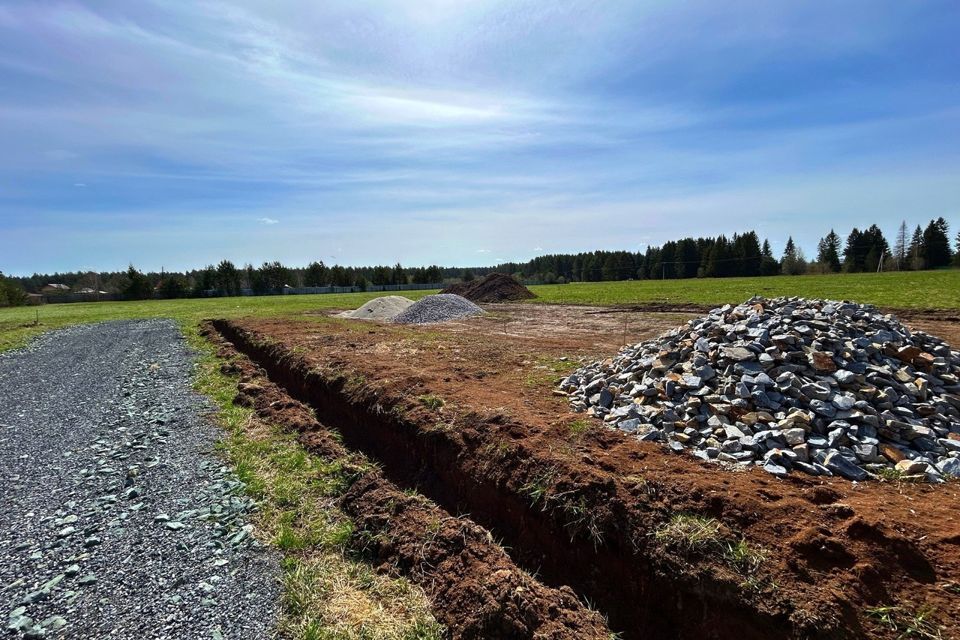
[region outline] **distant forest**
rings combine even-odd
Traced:
[[[623,280],[701,278],[816,273],[935,269],[960,264],[960,232],[955,237],[956,252],[951,250],[948,223],[941,217],[911,231],[904,221],[890,244],[876,224],[864,230],[854,228],[844,240],[832,230],[818,242],[816,255],[808,258],[790,237],[781,256],[773,255],[768,239],[761,241],[755,231],[712,238],[685,238],[640,252],[614,251],[543,255],[526,262],[474,268],[381,266],[347,267],[314,262],[304,268],[289,267],[277,262],[239,267],[228,261],[187,272],[142,273],[132,265],[124,272],[103,273],[83,272],[38,274],[28,277],[0,277],[0,306],[22,304],[26,300],[24,292],[57,295],[48,285],[67,285],[61,291],[118,294],[128,299],[165,298],[218,295],[236,295],[246,290],[258,294],[275,293],[287,287],[354,287],[364,290],[373,285],[435,284],[470,279],[493,272],[510,273],[528,284]]]

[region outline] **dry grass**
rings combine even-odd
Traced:
[[[347,465],[313,456],[299,445],[294,437],[277,426],[263,423],[249,409],[233,405],[237,381],[222,374],[212,346],[193,333],[187,336],[201,354],[195,387],[213,399],[219,407],[218,418],[227,434],[219,447],[260,507],[254,519],[259,538],[283,554],[284,593],[282,614],[278,630],[280,637],[302,640],[440,640],[444,631],[431,614],[423,591],[406,581],[377,574],[369,566],[351,557],[347,544],[352,532],[352,523],[337,507],[337,498],[349,485],[350,474],[355,472],[356,460]]]

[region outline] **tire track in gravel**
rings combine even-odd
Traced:
[[[270,638],[277,618],[280,593],[278,556],[255,543],[247,516],[254,505],[242,493],[243,486],[212,452],[221,432],[205,415],[214,407],[192,389],[193,356],[172,320],[114,322],[70,328],[44,335],[24,349],[0,355],[0,625],[2,637],[174,639],[185,638]]]

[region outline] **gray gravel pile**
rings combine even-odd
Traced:
[[[355,310],[342,312],[339,316],[345,318],[367,320],[380,320],[387,321],[391,320],[415,303],[406,297],[392,295],[390,296],[384,296],[373,299]]]
[[[395,317],[392,322],[404,324],[423,324],[443,322],[482,314],[483,310],[477,305],[463,297],[455,294],[435,294],[423,298]]]
[[[640,439],[663,442],[676,451],[688,450],[705,460],[734,465],[759,465],[777,477],[795,471],[824,476],[837,475],[861,482],[888,468],[907,476],[939,482],[947,476],[960,476],[960,354],[936,337],[906,328],[895,318],[868,305],[797,298],[752,299],[738,306],[727,305],[658,338],[622,349],[615,358],[581,368],[560,384],[576,411],[585,411]]]
[[[22,350],[0,355],[0,612],[10,637],[170,639],[179,638],[269,638],[279,611],[278,557],[255,542],[247,515],[255,505],[243,495],[243,484],[226,469],[212,451],[220,433],[204,415],[213,408],[191,389],[193,358],[172,321],[154,320],[77,327],[47,334]]]

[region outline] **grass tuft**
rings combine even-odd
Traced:
[[[720,539],[720,524],[716,519],[692,514],[674,514],[669,521],[655,530],[654,539],[666,546],[679,549],[687,552],[696,551],[702,551],[719,546]]]
[[[426,394],[418,397],[419,403],[428,409],[436,411],[442,408],[445,404],[442,398],[433,394]]]
[[[221,373],[214,347],[192,331],[185,330],[191,345],[201,353],[195,380],[196,389],[210,397],[219,408],[217,416],[226,434],[218,448],[246,485],[246,492],[260,503],[254,521],[258,537],[281,552],[284,584],[283,607],[278,632],[281,637],[297,640],[439,640],[445,633],[430,612],[425,594],[407,581],[379,575],[369,566],[353,559],[347,546],[354,529],[351,520],[337,508],[337,498],[348,488],[356,472],[357,460],[342,463],[313,456],[299,445],[295,437],[277,426],[258,421],[250,409],[233,405],[237,381]]]
[[[915,611],[911,611],[905,608],[897,606],[887,606],[868,609],[866,615],[877,621],[879,625],[896,634],[897,640],[905,640],[911,638],[916,638],[924,640],[942,640],[942,632],[940,626],[932,619],[933,609],[925,607]]]

